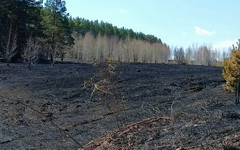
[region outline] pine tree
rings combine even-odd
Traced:
[[[12,59],[16,61],[20,58],[28,38],[31,36],[35,37],[37,36],[41,36],[42,34],[41,26],[40,21],[41,20],[40,13],[42,1],[38,0],[1,0],[0,3],[0,59],[2,59],[7,62],[10,62]]]
[[[232,46],[234,47],[233,48],[231,52],[231,55],[229,59],[225,59],[224,62],[224,68],[222,74],[225,80],[226,80],[226,84],[223,85],[223,88],[228,91],[233,92],[235,92],[236,101],[236,104],[239,104],[240,102],[240,67],[240,39],[238,43],[237,42],[237,47]]]
[[[65,49],[68,49],[68,47],[73,45],[73,39],[71,35],[71,29],[69,25],[68,18],[68,14],[66,11],[66,2],[63,0],[48,0],[45,4],[46,8],[43,10],[42,15],[43,18],[42,23],[44,27],[44,32],[47,37],[47,39],[51,52],[50,50],[50,54],[52,65],[54,62],[53,60],[56,55],[58,55],[63,59],[65,53]]]

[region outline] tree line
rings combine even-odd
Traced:
[[[74,45],[70,52],[70,57],[76,60],[85,62],[102,61],[110,58],[115,61],[126,62],[132,62],[155,63],[167,63],[170,53],[169,47],[165,44],[163,44],[161,40],[156,37],[152,35],[146,35],[140,32],[140,33],[135,32],[131,29],[119,28],[111,24],[106,22],[90,21],[85,19],[79,18],[70,18],[69,23],[73,32],[73,36],[75,40]]]
[[[163,48],[167,48],[166,44],[162,44],[161,40],[152,35],[146,35],[142,33],[135,33],[132,29],[118,28],[109,23],[94,21],[78,18],[71,18],[67,12],[66,1],[64,0],[47,0],[43,5],[43,1],[35,0],[2,0],[0,4],[0,57],[1,61],[9,62],[14,61],[26,61],[30,64],[39,59],[44,60],[50,59],[52,63],[56,57],[63,59],[67,53],[74,53],[74,47],[79,46],[78,42],[83,41],[84,51],[82,58],[90,57],[82,60],[101,60],[102,58],[111,57],[116,58],[111,54],[115,53],[122,53],[122,55],[129,55],[127,60],[131,61],[133,54],[136,58],[135,50],[129,49],[132,47],[137,48],[130,45],[130,40],[132,44],[137,41],[142,45],[146,44],[144,53],[152,53],[153,56],[160,49],[156,48],[160,45],[163,45]],[[87,42],[93,42],[92,45],[96,44],[96,40],[99,46],[95,45],[93,50],[86,44],[88,39],[91,40]],[[101,59],[92,55],[83,55],[88,53],[89,54],[97,50]],[[148,45],[152,45],[152,49],[155,46],[154,50],[147,50]],[[116,48],[112,45],[118,46],[118,52],[115,52]],[[129,52],[133,50],[132,54],[124,54]],[[108,46],[103,47],[106,43],[107,39]],[[122,60],[118,54],[118,60]],[[124,50],[125,48],[126,52],[119,52]],[[99,53],[109,53],[103,55]],[[156,52],[146,52],[148,51],[156,51]],[[92,37],[95,41],[91,41]],[[135,57],[133,61],[137,61]],[[149,62],[153,62],[153,60],[149,60]],[[155,63],[157,58],[150,58],[155,59]],[[76,44],[73,44],[75,40]]]
[[[49,60],[53,63],[56,58],[60,58],[62,60],[67,57],[84,62],[102,61],[110,58],[115,61],[128,62],[159,63],[167,63],[170,57],[174,55],[174,60],[179,64],[213,65],[219,65],[223,60],[225,54],[220,54],[219,51],[212,50],[212,48],[206,45],[198,46],[192,46],[185,50],[182,48],[174,48],[170,49],[168,45],[164,43],[158,38],[152,35],[148,35],[140,32],[135,32],[131,29],[119,28],[107,22],[91,21],[79,17],[73,18],[67,13],[66,2],[65,0],[46,0],[44,4],[42,0],[1,0],[0,7],[0,61],[9,62],[15,61],[28,62],[29,66],[33,63],[39,60]]]
[[[104,22],[103,21],[99,22],[98,20],[92,21],[90,21],[86,19],[77,17],[78,18],[74,18],[70,17],[69,19],[72,30],[76,32],[80,35],[84,37],[87,32],[91,32],[95,37],[97,37],[99,33],[102,36],[106,35],[107,36],[117,36],[119,39],[124,40],[127,38],[145,41],[151,43],[162,43],[161,39],[158,38],[152,35],[147,35],[141,32],[135,32],[131,29],[127,29],[123,27],[121,28],[116,27],[118,26],[114,26],[110,23]]]
[[[69,57],[74,59],[78,61],[89,62],[103,61],[109,59],[114,61],[125,62],[131,62],[154,63],[167,63],[168,59],[170,55],[170,50],[168,46],[159,42],[151,43],[147,41],[135,39],[136,38],[130,38],[129,36],[124,39],[121,38],[116,35],[109,36],[105,34],[105,35],[100,33],[96,36],[91,32],[87,32],[84,36],[80,36],[76,34],[74,35],[75,43],[72,49],[69,54]]]
[[[230,51],[222,51],[215,49],[213,49],[211,45],[203,44],[198,46],[198,44],[193,44],[193,45],[184,50],[182,47],[178,48],[179,47],[172,48],[172,52],[173,58],[177,64],[186,64],[195,65],[214,66],[223,66],[223,62],[225,58],[226,60],[229,56]]]
[[[43,5],[43,0],[0,0],[0,62],[5,62],[9,63],[14,61],[27,62],[30,69],[30,65],[40,60],[50,60],[54,65],[54,61],[57,57],[62,60],[67,56],[76,60],[86,62],[90,62],[103,61],[107,59],[116,61],[125,62],[160,63],[167,63],[171,57],[179,64],[184,64],[224,66],[223,75],[227,83],[223,86],[227,91],[235,92],[236,98],[236,103],[240,103],[240,73],[239,69],[240,63],[240,45],[238,41],[238,47],[234,47],[230,53],[213,50],[211,46],[207,45],[203,45],[199,46],[195,45],[191,46],[186,49],[176,47],[171,49],[158,38],[152,35],[147,35],[135,32],[131,29],[119,28],[109,23],[104,22],[92,21],[80,18],[71,18],[67,12],[66,0],[47,0]]]
[[[73,45],[74,40],[71,35],[71,29],[69,25],[68,19],[68,15],[66,12],[66,2],[63,0],[47,0],[43,8],[43,1],[35,0],[1,0],[0,7],[0,56],[1,60],[6,62],[17,61],[28,61],[29,64],[38,59],[43,59],[50,58],[52,62],[57,55],[61,56],[62,50]]]

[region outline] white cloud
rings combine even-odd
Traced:
[[[117,12],[124,14],[128,14],[130,12],[128,10],[124,9],[116,9]]]
[[[220,42],[213,43],[213,45],[212,45],[214,49],[229,49],[227,48],[232,47],[233,43],[235,46],[237,41],[222,41]]]
[[[215,31],[209,31],[196,26],[195,28],[194,28],[197,35],[211,36],[215,34]]]

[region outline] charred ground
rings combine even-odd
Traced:
[[[46,64],[42,65],[38,65],[31,70],[27,70],[26,67],[20,64],[11,64],[9,67],[5,64],[0,64],[0,97],[0,145],[1,149],[77,149],[81,147],[74,142],[64,133],[67,132],[87,149],[175,149],[181,147],[188,149],[219,149],[236,148],[240,147],[240,113],[239,106],[234,105],[234,95],[226,93],[222,88],[224,81],[221,74],[222,68],[214,67],[179,65],[149,64],[126,64],[116,64],[114,72],[116,76],[116,82],[112,82],[113,87],[110,96],[100,95],[91,87],[91,84],[86,87],[86,81],[98,82],[92,78],[99,70],[90,64],[56,64],[54,68]],[[111,102],[103,103],[101,96],[111,100],[113,96],[117,103]],[[22,105],[22,103],[26,104],[42,113],[45,117],[26,106]],[[64,132],[61,131],[52,125],[49,119],[56,123]]]

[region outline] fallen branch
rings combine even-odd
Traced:
[[[106,94],[110,94],[110,92],[108,92],[100,88],[99,88],[97,84],[94,84],[95,89],[97,89],[97,90]]]
[[[140,132],[138,131],[147,126],[145,125],[149,125],[154,123],[155,122],[162,120],[168,120],[173,121],[174,119],[173,117],[161,116],[163,117],[149,118],[145,119],[137,122],[135,123],[130,124],[114,130],[99,138],[91,141],[83,147],[88,150],[89,149],[93,149],[97,147],[101,147],[103,145],[107,146],[112,145],[114,144],[110,142],[114,142],[117,139],[125,138],[125,135],[127,135],[131,132]],[[151,128],[151,126],[147,127],[150,128]],[[77,149],[80,150],[84,150],[82,149]]]

